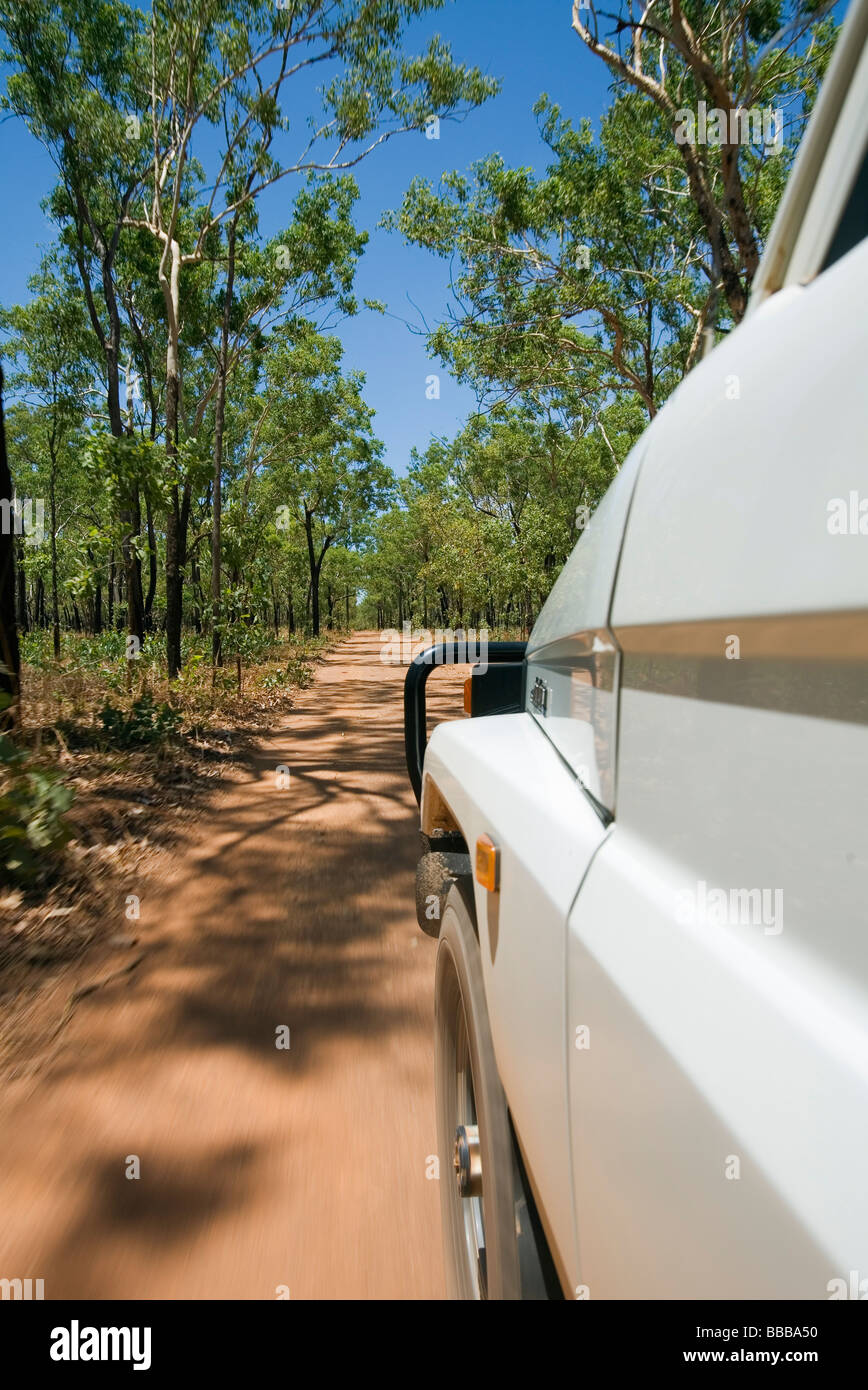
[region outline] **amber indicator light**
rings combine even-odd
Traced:
[[[497,892],[499,885],[499,851],[487,834],[477,838],[476,847],[475,876],[477,881],[490,892]]]

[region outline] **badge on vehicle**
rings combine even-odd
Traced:
[[[531,693],[531,704],[536,712],[543,715],[547,715],[548,695],[549,691],[547,685],[541,678],[536,677]]]

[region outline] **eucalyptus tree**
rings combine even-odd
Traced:
[[[838,34],[830,0],[762,0],[762,4],[732,0],[629,0],[605,11],[593,0],[571,0],[572,28],[586,48],[608,67],[618,93],[633,91],[656,123],[667,152],[652,165],[655,186],[668,219],[701,247],[701,264],[709,286],[702,326],[712,317],[719,289],[732,322],[741,321],[762,248],[796,147]]]
[[[535,108],[551,158],[544,172],[511,167],[498,155],[482,160],[469,172],[446,172],[438,185],[418,178],[385,223],[453,265],[454,303],[444,321],[428,334],[429,347],[459,379],[473,386],[484,409],[501,400],[534,398],[544,410],[546,391],[570,393],[580,411],[596,414],[615,396],[638,399],[650,419],[719,328],[739,321],[798,140],[834,42],[836,24],[819,3],[720,4],[651,0],[651,4],[619,6],[613,15],[591,4],[573,5],[573,28],[615,76],[614,95],[595,136],[588,118],[575,126],[558,103],[542,95]]]
[[[48,201],[49,211],[58,220],[80,275],[90,321],[105,359],[106,401],[111,432],[118,437],[124,432],[120,383],[122,316],[113,275],[125,217],[142,175],[136,164],[136,94],[144,18],[137,7],[122,3],[106,4],[93,0],[0,0],[0,33],[4,42],[3,59],[9,66],[2,104],[22,119],[51,156],[59,180]]]
[[[143,55],[144,17],[136,5],[85,0],[0,0],[0,34],[5,42],[2,56],[9,66],[3,103],[23,120],[52,157],[59,179],[47,202],[78,270],[90,321],[102,358],[109,431],[117,439],[125,433],[121,384],[123,316],[116,283],[116,265],[126,216],[141,179],[136,105]],[[129,633],[141,640],[143,627],[134,502],[127,496],[121,500]]]
[[[334,544],[329,551],[323,568],[323,581],[325,585],[328,627],[350,629],[355,621],[358,596],[364,572],[364,542],[357,549],[341,544]]]
[[[20,654],[17,623],[16,602],[15,538],[10,527],[0,528],[0,705],[0,728],[9,728],[20,720]],[[14,490],[8,459],[3,401],[4,373],[0,364],[0,502],[11,507]]]
[[[524,625],[530,625],[591,512],[607,488],[619,464],[606,449],[589,416],[587,433],[569,412],[560,418],[550,403],[542,415],[526,406],[500,409],[489,416],[473,416],[448,447],[450,473],[460,494],[467,498],[475,514],[494,523],[510,556],[513,600],[522,608]]]
[[[88,355],[88,328],[82,299],[62,260],[50,254],[27,284],[33,296],[27,304],[0,311],[0,327],[7,334],[3,350],[15,368],[6,381],[9,392],[27,408],[24,417],[10,420],[10,435],[17,448],[13,448],[13,468],[17,452],[30,473],[29,506],[33,507],[32,487],[36,478],[43,477],[47,491],[52,631],[55,658],[61,654],[58,579],[58,497],[61,466],[72,472],[69,446],[88,418],[94,366]]]
[[[333,544],[354,549],[369,540],[373,517],[388,502],[393,486],[392,474],[382,461],[382,445],[372,430],[373,412],[363,397],[364,377],[359,373],[345,374],[341,369],[342,344],[335,338],[317,333],[310,325],[295,339],[289,334],[269,357],[265,397],[279,402],[279,409],[265,412],[258,442],[260,467],[267,461],[270,494],[278,524],[283,528],[298,527],[305,540],[309,573],[313,635],[320,632],[320,580],[324,558]]]
[[[211,487],[211,606],[214,617],[213,656],[218,661],[221,566],[221,521],[227,386],[232,374],[247,363],[262,364],[272,329],[281,323],[296,324],[305,315],[318,311],[320,326],[358,310],[353,291],[354,269],[367,241],[367,233],[356,228],[351,214],[359,192],[352,176],[310,176],[295,198],[290,225],[263,243],[256,235],[256,205],[249,203],[236,210],[226,234],[224,273],[216,299],[219,314],[219,337],[213,352],[210,381],[195,413],[200,420],[202,404],[213,395],[213,469]],[[275,407],[278,403],[272,397],[265,406]]]
[[[532,403],[541,416],[568,403],[577,420],[595,416],[615,396],[638,399],[650,419],[688,365],[706,292],[695,243],[675,235],[655,186],[654,159],[663,150],[653,123],[634,98],[620,98],[603,119],[598,140],[585,120],[577,130],[558,108],[543,97],[536,109],[552,161],[541,175],[528,168],[511,169],[499,155],[488,156],[467,173],[445,173],[437,187],[422,178],[412,181],[399,210],[388,215],[385,224],[452,264],[454,300],[444,320],[428,334],[428,346],[461,381],[474,388],[482,409],[501,403]]]

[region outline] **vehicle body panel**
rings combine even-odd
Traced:
[[[570,920],[569,989],[573,1021],[590,1027],[591,1047],[569,1060],[581,1277],[595,1296],[823,1298],[830,1280],[868,1269],[868,1197],[863,1180],[868,1131],[868,535],[829,532],[829,499],[868,494],[868,393],[856,389],[853,364],[865,356],[864,319],[847,332],[848,302],[868,303],[868,240],[773,312],[761,313],[711,356],[650,431],[624,541],[610,625],[622,650],[617,819],[579,894]],[[825,343],[810,384],[802,378],[805,344]],[[743,383],[740,398],[727,399],[723,384],[733,374]]]

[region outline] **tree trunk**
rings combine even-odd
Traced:
[[[305,506],[305,529],[307,544],[309,564],[312,623],[312,633],[315,637],[320,635],[319,582],[322,555],[317,562],[313,539],[313,515]]]
[[[23,538],[19,538],[17,548],[18,569],[16,590],[17,612],[17,625],[20,633],[26,633],[29,629],[26,576],[24,564],[24,545]]]
[[[191,560],[191,581],[194,593],[194,603],[192,616],[193,626],[197,635],[201,635],[202,629],[201,611],[202,601],[201,580],[197,557],[194,550]]]
[[[170,680],[177,678],[181,668],[182,605],[183,601],[180,552],[180,502],[178,486],[174,485],[171,490],[166,530],[166,644],[168,675]]]
[[[144,607],[141,584],[141,565],[134,542],[140,533],[141,525],[141,517],[138,488],[134,487],[129,506],[121,512],[121,521],[124,528],[122,546],[124,573],[127,601],[127,634],[136,639],[140,647],[144,639]]]
[[[321,628],[320,623],[319,578],[319,569],[315,568],[311,580],[311,612],[312,634],[315,638],[320,635]]]
[[[57,542],[56,487],[56,474],[57,470],[56,459],[52,457],[49,482],[50,494],[50,525],[51,529],[50,544],[52,618],[53,652],[55,659],[59,659],[61,650],[60,643],[60,629],[58,595]]]
[[[305,506],[305,525],[310,573],[310,590],[312,605],[312,632],[314,636],[320,636],[320,614],[319,591],[321,568],[326,553],[333,540],[332,536],[327,535],[317,558],[313,540],[313,514]]]
[[[150,630],[152,624],[152,611],[157,582],[157,564],[156,541],[152,505],[150,497],[146,496],[146,516],[149,553],[148,557],[149,573],[148,591],[144,604],[144,618],[147,626]]]
[[[127,604],[127,633],[141,645],[144,634],[140,563],[137,556],[135,542],[141,527],[141,519],[137,485],[133,484],[126,494],[119,515],[122,531],[121,549]],[[104,296],[109,314],[110,331],[106,349],[108,376],[108,407],[112,434],[119,438],[127,434],[134,435],[132,362],[128,360],[126,394],[127,424],[125,429],[120,403],[119,357],[120,343],[120,317],[113,279],[112,266],[103,262],[103,282]]]
[[[177,469],[179,420],[181,391],[179,341],[180,249],[176,241],[167,248],[159,271],[167,313],[168,329],[166,368],[165,443],[170,468]],[[180,489],[176,475],[171,487],[166,529],[166,648],[169,680],[177,678],[181,669],[181,638],[182,634],[184,541]],[[171,255],[170,278],[166,276],[164,265],[169,251]]]
[[[7,533],[0,534],[0,659],[2,666],[0,673],[0,688],[12,701],[9,707],[0,713],[0,726],[9,728],[20,724],[21,715],[20,700],[20,658],[18,632],[16,621],[16,576],[14,527],[10,525]],[[5,500],[11,520],[13,486],[7,458],[2,397],[4,378],[0,367],[0,500]]]
[[[213,620],[212,633],[212,662],[216,665],[222,664],[222,657],[219,624],[221,595],[222,511],[222,468],[229,339],[235,272],[235,253],[238,218],[237,213],[229,228],[227,277],[218,362],[218,379],[215,403],[212,491],[212,544],[211,591]]]

